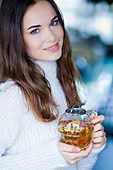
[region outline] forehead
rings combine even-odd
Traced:
[[[26,11],[23,18],[23,23],[26,27],[27,26],[31,25],[35,23],[42,25],[42,24],[46,24],[46,22],[50,22],[53,17],[56,16],[56,13],[54,9],[50,3],[48,1],[44,0],[41,0],[39,1],[35,4],[29,7]]]

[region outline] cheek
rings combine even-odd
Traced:
[[[32,49],[36,50],[35,49],[40,47],[41,45],[41,41],[38,40],[34,37],[28,37],[30,38],[25,38],[24,41],[26,49],[27,50],[34,50]]]
[[[64,32],[63,29],[61,29],[60,34],[63,40],[64,36]]]
[[[60,26],[54,27],[51,28],[53,33],[56,37],[57,38],[60,40],[64,38],[64,32],[61,26],[59,25]]]
[[[62,27],[58,29],[57,34],[60,39],[63,39],[64,37],[64,32],[62,28]]]

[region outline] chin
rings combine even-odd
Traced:
[[[53,57],[53,60],[57,60],[61,58],[62,54],[61,56],[61,53]]]
[[[59,59],[60,57],[61,59],[61,54],[57,54],[59,55],[50,55],[45,58],[46,60],[51,61],[55,61]]]
[[[61,57],[62,56],[51,59],[51,61],[56,61],[61,58]]]

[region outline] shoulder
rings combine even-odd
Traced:
[[[6,81],[2,83],[0,83],[0,92],[4,92],[8,90],[9,88],[11,90],[12,87],[17,87],[17,86],[14,81],[9,79],[9,80]]]
[[[24,102],[25,104],[25,99],[23,94],[20,88],[21,87],[18,87],[14,81],[10,80],[9,80],[5,82],[0,84],[0,110],[7,110],[9,113],[9,109],[10,111],[14,110],[12,111],[16,110],[15,111],[19,109],[20,110],[24,109],[23,108]]]
[[[16,95],[22,95],[22,93],[20,87],[18,87],[18,85],[12,80],[8,80],[5,82],[0,84],[0,98],[1,96],[4,97],[6,96],[10,97]]]

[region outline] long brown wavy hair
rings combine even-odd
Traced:
[[[53,109],[57,111],[57,106],[52,96],[51,89],[50,85],[47,79],[45,78],[44,73],[26,53],[25,46],[23,41],[21,27],[22,29],[22,20],[25,13],[29,6],[34,4],[38,2],[38,0],[11,0],[9,3],[9,0],[1,1],[0,18],[0,57],[2,68],[2,74],[0,82],[4,82],[10,78],[19,86],[24,94],[29,106],[33,111],[36,116],[42,121],[51,121],[56,119],[58,117],[53,113]],[[52,0],[47,0],[52,6],[56,12],[60,23],[64,31],[64,38],[62,52],[62,56],[57,61],[57,76],[60,82],[62,87],[65,94],[68,107],[72,107],[75,104],[82,104],[80,97],[79,97],[75,81],[80,81],[80,77],[77,69],[72,60],[72,53],[68,35],[65,28],[63,19],[60,11],[56,3]]]

